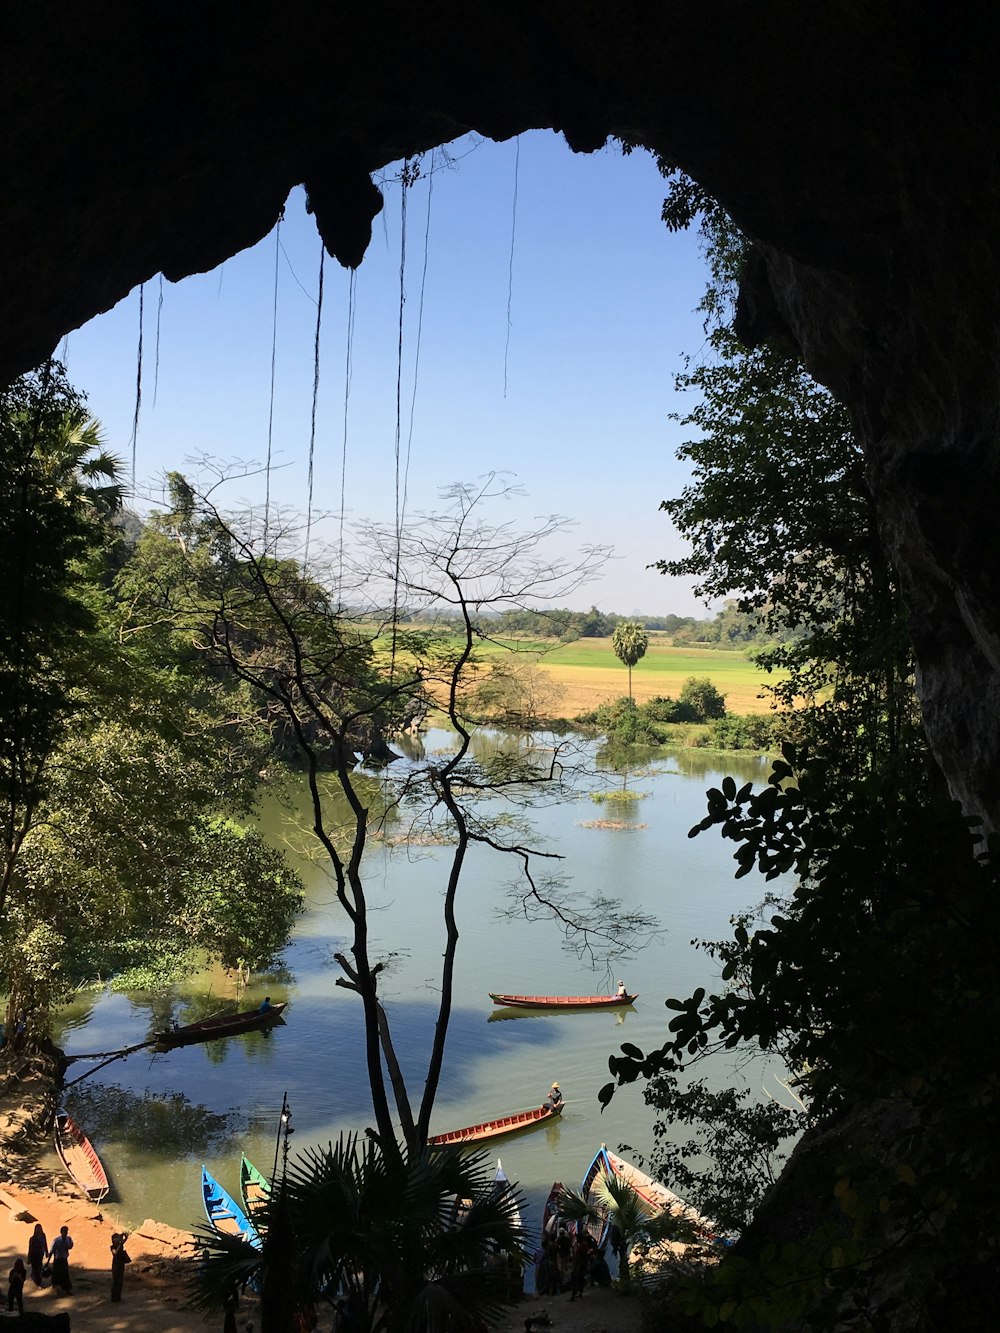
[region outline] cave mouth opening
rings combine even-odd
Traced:
[[[685,354],[704,346],[699,305],[706,271],[697,236],[669,233],[660,218],[665,184],[650,155],[609,145],[598,154],[574,154],[549,130],[499,144],[473,136],[423,156],[404,191],[401,162],[375,177],[386,202],[355,280],[338,264],[326,263],[313,491],[317,515],[337,514],[344,493],[349,516],[383,513],[393,505],[394,446],[401,447],[410,511],[431,508],[442,485],[498,469],[515,475],[524,488],[523,514],[557,510],[578,520],[579,540],[608,540],[622,557],[589,596],[612,608],[704,615],[688,584],[646,568],[682,545],[658,510],[659,500],[682,486],[688,472],[672,457],[680,434],[668,415],[679,406],[672,382]],[[137,443],[139,475],[149,479],[199,456],[273,462],[269,488],[274,504],[305,508],[315,355],[318,240],[301,186],[290,193],[279,229],[210,272],[145,289],[142,410]],[[68,365],[115,442],[127,440],[134,417],[139,296],[136,292],[68,337]],[[265,481],[247,478],[240,496],[261,504]],[[630,466],[619,466],[623,441],[629,442]]]

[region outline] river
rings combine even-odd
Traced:
[[[764,781],[766,761],[680,750],[627,780],[643,796],[624,817],[643,826],[620,831],[586,826],[608,815],[582,785],[571,798],[535,810],[531,819],[546,847],[561,854],[576,891],[621,898],[626,906],[656,914],[663,932],[629,959],[595,970],[566,944],[556,924],[502,916],[513,868],[509,859],[477,847],[469,857],[459,898],[455,1004],[431,1131],[447,1130],[541,1103],[553,1079],[560,1083],[567,1105],[560,1120],[493,1145],[509,1178],[521,1184],[534,1225],[554,1179],[576,1187],[599,1144],[651,1150],[653,1117],[637,1084],[619,1091],[602,1116],[595,1093],[608,1079],[607,1059],[624,1040],[645,1049],[663,1042],[668,1017],[663,1000],[714,984],[718,967],[690,941],[725,936],[730,916],[763,896],[762,881],[734,879],[733,846],[711,831],[689,840],[686,833],[705,813],[704,792],[726,773]],[[286,1091],[294,1119],[293,1152],[372,1123],[364,1066],[360,1001],[334,982],[340,971],[332,955],[346,944],[345,921],[322,863],[305,852],[304,817],[273,802],[262,813],[268,834],[288,844],[305,881],[307,901],[277,970],[253,981],[243,1008],[267,995],[289,1003],[284,1027],[152,1056],[146,1050],[109,1066],[67,1094],[67,1104],[91,1135],[110,1173],[114,1192],[104,1209],[124,1227],[150,1216],[187,1229],[203,1221],[198,1170],[202,1162],[235,1195],[241,1150],[268,1174],[275,1159],[279,1110]],[[433,1027],[442,941],[440,902],[447,848],[372,845],[366,854],[365,877],[376,910],[371,935],[393,962],[381,985],[400,1059],[418,1098],[423,1079],[417,1076]],[[58,1016],[55,1036],[70,1053],[112,1050],[140,1040],[172,1011],[184,1022],[221,1006],[233,994],[223,973],[205,971],[167,997],[107,992],[80,997]],[[631,1009],[511,1017],[495,1009],[487,992],[586,994],[612,991],[619,975],[639,998]],[[430,732],[421,744],[448,748],[447,734]],[[716,1078],[739,1081],[742,1076],[727,1066]]]

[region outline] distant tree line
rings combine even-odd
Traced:
[[[654,631],[667,636],[674,646],[705,645],[771,647],[793,641],[797,635],[785,626],[769,623],[764,612],[741,611],[735,600],[728,600],[714,616],[701,619],[692,616],[606,613],[593,606],[588,611],[576,611],[565,608],[538,610],[511,609],[481,619],[483,628],[491,636],[520,636],[571,643],[581,638],[611,638],[622,623],[634,623],[647,631]],[[415,613],[406,610],[400,620],[413,622]],[[437,623],[448,617],[437,615]]]

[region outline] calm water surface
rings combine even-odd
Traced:
[[[718,969],[691,941],[726,935],[729,917],[762,895],[753,880],[733,881],[732,846],[710,832],[689,841],[687,830],[705,814],[704,792],[726,772],[763,781],[769,765],[685,751],[627,782],[646,797],[627,816],[645,826],[625,832],[583,827],[606,812],[586,792],[533,814],[540,841],[564,857],[563,869],[580,893],[600,893],[657,915],[664,933],[627,961],[594,969],[565,945],[558,925],[503,917],[507,885],[515,871],[510,859],[476,847],[469,856],[458,906],[460,932],[454,1007],[432,1131],[447,1130],[541,1103],[552,1080],[558,1080],[568,1103],[560,1121],[495,1144],[509,1178],[520,1182],[534,1223],[554,1179],[576,1186],[600,1142],[651,1150],[653,1116],[638,1085],[620,1090],[602,1116],[595,1093],[608,1078],[607,1059],[624,1040],[645,1048],[663,1041],[669,1015],[663,1001],[715,981]],[[277,971],[254,981],[243,1007],[258,1003],[264,993],[289,1001],[286,1026],[154,1056],[142,1051],[93,1075],[65,1098],[91,1135],[112,1177],[115,1193],[108,1211],[128,1227],[149,1216],[187,1229],[202,1221],[199,1174],[202,1161],[235,1195],[241,1150],[268,1173],[274,1163],[278,1115],[285,1090],[294,1113],[293,1151],[334,1138],[343,1130],[363,1130],[373,1119],[364,1068],[360,1002],[334,982],[340,972],[332,954],[346,947],[347,930],[323,864],[306,857],[294,816],[274,805],[263,813],[268,832],[292,847],[306,884],[307,904]],[[373,846],[366,857],[366,882],[375,905],[373,953],[394,955],[382,988],[398,1052],[416,1101],[435,1015],[442,943],[441,892],[448,849]],[[183,1023],[222,1007],[233,993],[224,974],[204,972],[170,996],[106,994],[77,1002],[63,1012],[56,1034],[69,1053],[109,1051],[142,1039],[173,1014]],[[586,994],[612,991],[618,975],[639,998],[632,1009],[511,1017],[494,1009],[487,992]],[[448,746],[444,732],[423,737],[426,749]],[[726,1067],[715,1076],[737,1082],[741,1076]],[[75,1064],[70,1079],[88,1066]]]

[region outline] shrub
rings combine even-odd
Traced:
[[[709,743],[718,749],[737,750],[768,751],[777,747],[779,738],[780,722],[772,715],[742,715],[733,714],[712,720]]]
[[[708,678],[689,677],[685,682],[680,695],[680,702],[690,706],[696,716],[690,720],[705,721],[723,717],[726,713],[725,698]]]

